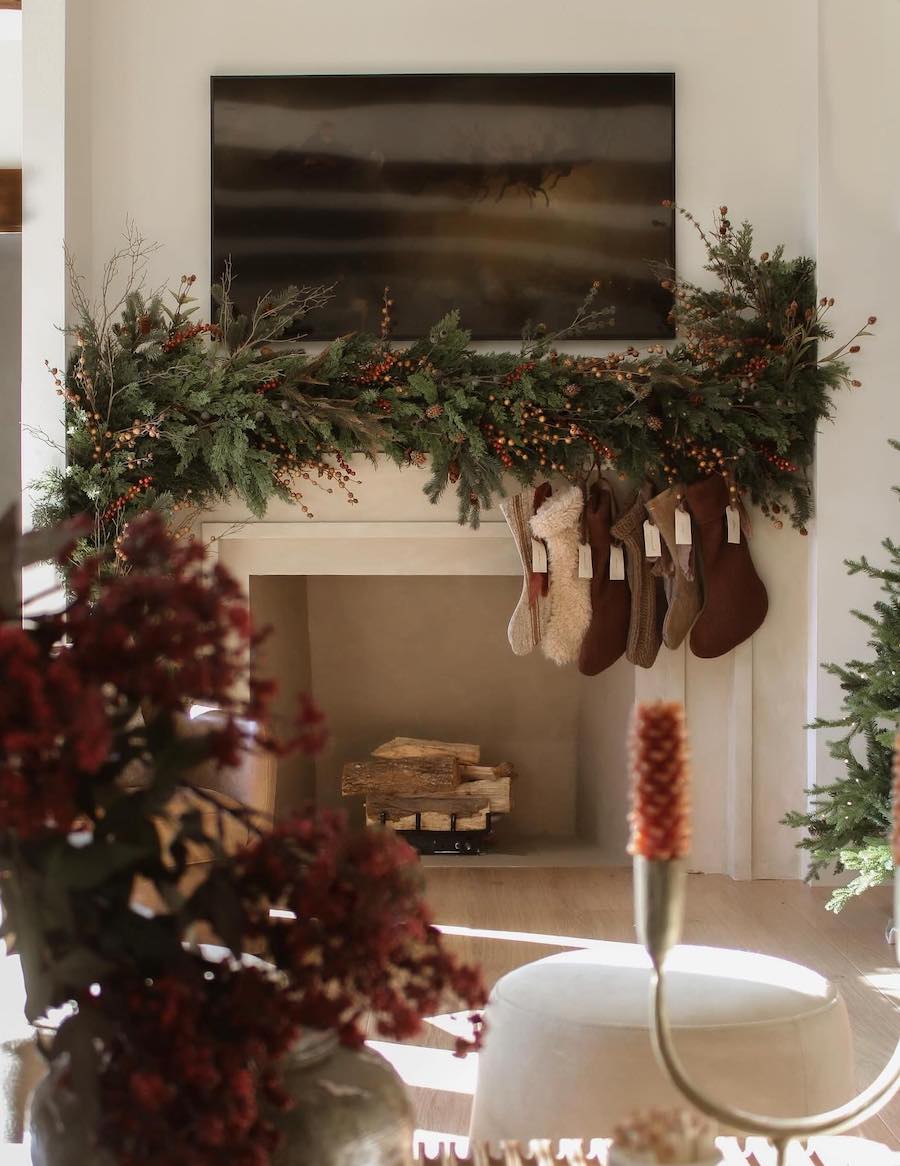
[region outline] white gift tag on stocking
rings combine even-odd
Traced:
[[[547,573],[548,569],[547,553],[544,543],[540,540],[532,538],[531,542],[532,550],[532,571],[536,573]]]
[[[661,557],[661,539],[659,529],[649,519],[644,521],[643,526],[643,531],[645,551],[646,557],[652,559]]]
[[[610,580],[625,580],[625,564],[624,551],[622,547],[614,544],[610,548]]]
[[[726,510],[727,542],[736,544],[741,542],[741,531],[740,514],[736,507],[729,505]]]
[[[689,514],[683,507],[679,506],[675,511],[675,539],[676,545],[692,545],[692,540],[691,519]]]
[[[591,579],[593,576],[593,567],[591,547],[587,544],[579,544],[579,563],[578,578]]]

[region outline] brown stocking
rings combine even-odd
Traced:
[[[661,629],[666,610],[662,580],[652,575],[652,561],[646,558],[642,525],[647,517],[645,505],[646,490],[637,493],[628,509],[612,528],[612,534],[623,542],[625,550],[627,576],[631,595],[631,609],[626,654],[628,660],[637,666],[648,668],[655,662],[662,640]]]
[[[727,542],[726,509],[730,500],[729,488],[722,475],[714,475],[687,487],[687,503],[694,520],[704,586],[705,606],[692,628],[690,642],[691,651],[700,658],[711,658],[723,655],[751,636],[764,621],[768,605],[766,590],[753,565],[746,538],[741,531],[738,542]]]
[[[596,675],[612,665],[625,651],[628,639],[630,612],[630,591],[626,579],[614,580],[610,578],[611,527],[615,516],[615,499],[609,484],[602,480],[592,487],[585,511],[585,524],[592,557],[591,604],[591,620],[580,649],[578,666],[582,674],[591,676]]]
[[[683,642],[702,608],[701,586],[694,567],[696,547],[676,544],[675,527],[675,514],[685,493],[685,486],[674,485],[647,501],[647,511],[659,531],[663,545],[663,568],[666,573],[666,589],[668,596],[668,608],[662,630],[663,641],[668,648],[675,649]]]

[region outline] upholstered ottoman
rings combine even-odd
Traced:
[[[643,948],[632,944],[606,942],[525,965],[497,981],[488,1006],[486,1042],[481,1054],[470,1134],[479,1140],[607,1136],[619,1119],[638,1107],[679,1104],[679,1096],[655,1063],[648,1029],[649,963]],[[785,960],[728,949],[682,946],[674,950],[667,965],[668,992],[677,1048],[686,1066],[704,1088],[746,1108],[782,1115],[814,1113],[843,1103],[854,1093],[852,1042],[845,1005],[834,987],[816,972]]]

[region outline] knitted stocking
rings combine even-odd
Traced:
[[[647,512],[659,530],[663,542],[668,602],[668,608],[662,630],[663,643],[671,649],[677,648],[684,640],[701,611],[703,604],[700,583],[694,570],[695,548],[691,545],[677,545],[675,535],[675,513],[685,494],[685,486],[675,485],[646,502]]]
[[[616,509],[614,496],[608,483],[602,480],[592,487],[585,511],[585,523],[592,556],[592,578],[590,582],[591,612],[590,624],[581,645],[579,657],[579,670],[585,675],[596,675],[612,665],[625,651],[629,636],[630,600],[629,584],[625,579],[617,580],[610,579],[611,528]]]
[[[662,579],[652,572],[652,561],[645,554],[643,526],[647,513],[645,504],[647,488],[637,493],[632,504],[612,528],[612,534],[624,543],[627,576],[631,594],[630,618],[626,650],[626,658],[635,665],[648,668],[654,663],[662,641],[662,625],[667,611]]]
[[[727,542],[726,511],[730,499],[727,483],[721,475],[715,475],[687,487],[687,503],[694,519],[704,583],[705,607],[691,630],[690,646],[693,653],[700,658],[711,658],[723,655],[751,636],[763,622],[768,608],[767,592],[754,567],[744,533],[736,543]]]
[[[502,501],[500,507],[513,535],[523,568],[523,586],[520,598],[508,624],[508,639],[515,655],[527,655],[541,641],[547,613],[547,575],[534,573],[532,558],[532,536],[529,523],[532,515],[553,491],[548,482],[536,488],[530,488]]]
[[[557,664],[566,664],[576,659],[591,618],[590,580],[578,577],[578,566],[581,518],[583,510],[583,497],[579,487],[572,487],[545,502],[531,520],[531,530],[535,537],[544,539],[547,545],[549,564],[549,612],[541,643],[545,655]]]

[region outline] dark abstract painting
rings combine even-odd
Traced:
[[[212,80],[213,134],[212,263],[216,275],[231,261],[236,303],[245,310],[266,293],[289,284],[336,284],[334,299],[310,322],[311,335],[323,339],[355,330],[377,330],[385,286],[394,301],[394,333],[399,339],[417,336],[455,306],[477,339],[517,339],[527,320],[557,330],[569,323],[594,280],[600,283],[596,305],[613,309],[591,335],[605,339],[670,337],[669,297],[651,268],[674,265],[674,216],[660,204],[674,197],[674,78],[672,74],[482,74],[356,76],[223,77]]]

